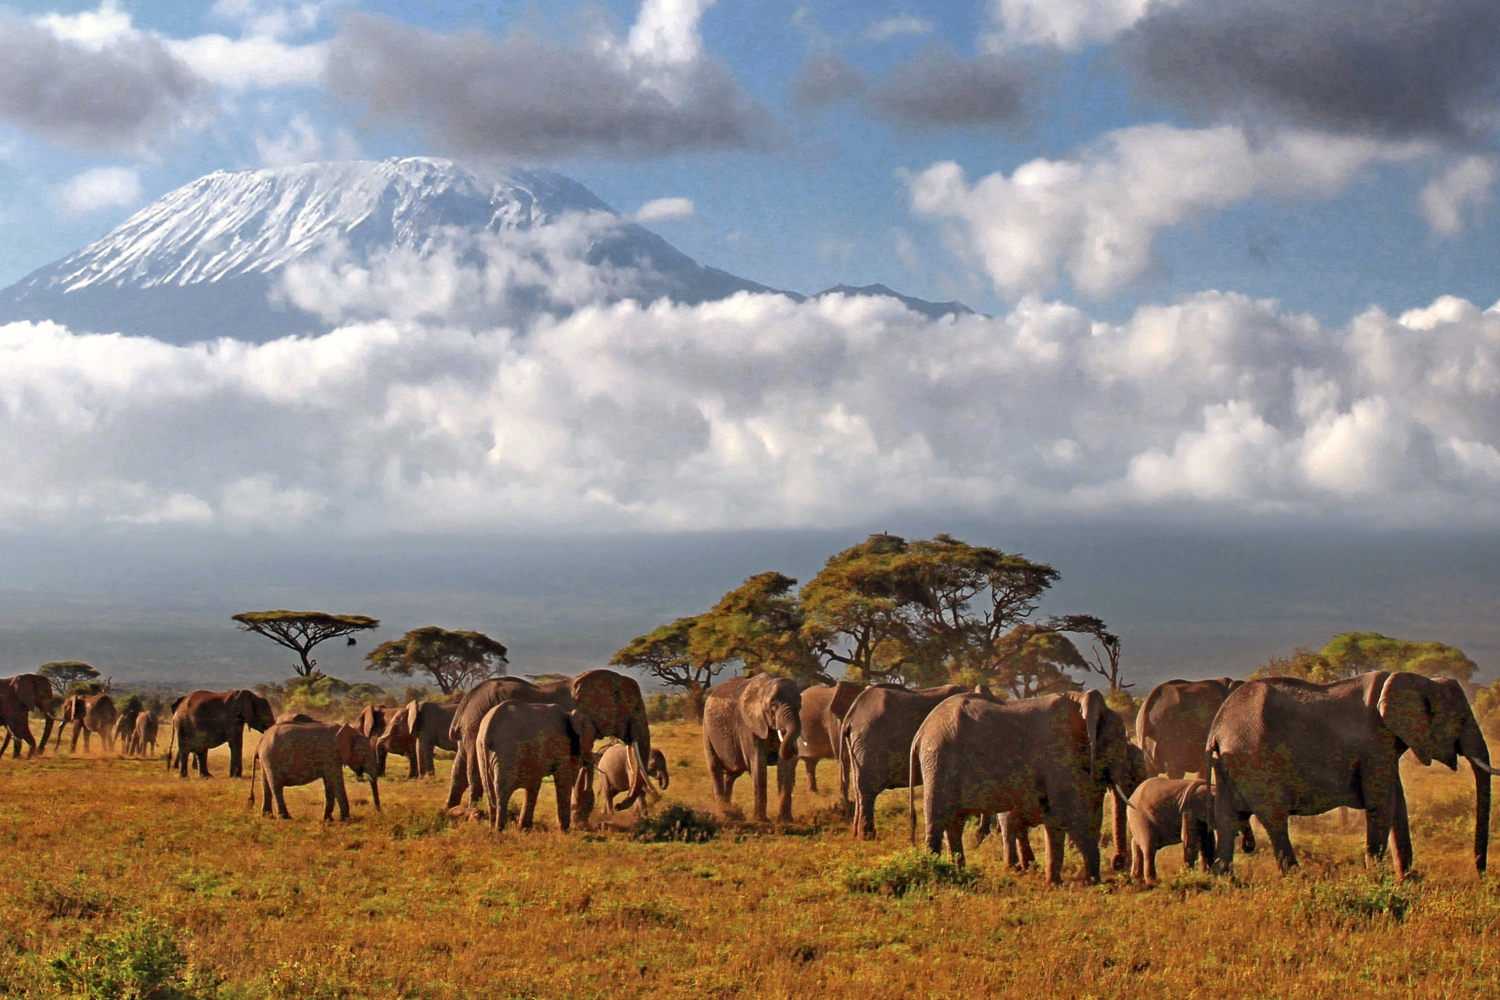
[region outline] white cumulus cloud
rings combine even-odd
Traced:
[[[695,208],[692,200],[684,197],[666,197],[652,200],[643,205],[636,213],[635,218],[637,222],[648,222],[689,217],[694,214]]]
[[[91,169],[73,177],[63,185],[60,194],[63,204],[69,212],[81,214],[109,207],[131,206],[141,198],[141,186],[138,172],[134,169],[119,167],[103,167]]]
[[[1113,131],[1067,160],[1035,159],[1016,168],[1009,176],[995,172],[970,184],[956,162],[940,162],[908,179],[913,208],[919,215],[956,222],[961,244],[1005,296],[1046,291],[1065,273],[1079,291],[1096,298],[1110,295],[1148,271],[1157,234],[1196,216],[1256,196],[1303,198],[1331,196],[1368,163],[1421,156],[1427,147],[1297,131],[1282,132],[1258,142],[1235,126],[1188,130],[1155,123]]]
[[[835,295],[799,304],[776,294],[744,294],[701,305],[589,304],[587,280],[574,276],[583,303],[565,316],[498,321],[479,310],[490,268],[471,268],[475,253],[495,252],[497,273],[515,249],[474,246],[449,256],[394,262],[358,277],[327,262],[324,279],[344,282],[341,328],[324,336],[256,345],[227,340],[177,347],[148,338],[74,333],[50,323],[0,326],[0,526],[103,522],[257,528],[456,530],[530,527],[683,529],[849,525],[901,510],[978,516],[1191,510],[1237,520],[1263,513],[1412,524],[1500,522],[1500,312],[1448,297],[1395,317],[1373,308],[1336,329],[1235,294],[1208,292],[1140,310],[1120,324],[1098,321],[1075,307],[1028,297],[1005,316],[920,317],[891,299]]]
[[[1476,156],[1465,157],[1429,181],[1420,192],[1419,201],[1423,215],[1434,233],[1443,236],[1455,236],[1463,230],[1467,216],[1490,200],[1490,192],[1500,170],[1494,157]]]

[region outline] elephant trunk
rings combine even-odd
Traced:
[[[377,811],[381,811],[380,798],[378,788],[378,778],[372,769],[368,774],[371,789],[372,799],[374,807]]]
[[[632,720],[626,741],[635,751],[627,757],[630,783],[630,794],[632,802],[645,800],[648,794],[648,777],[651,748],[649,723],[643,715]]]
[[[1500,772],[1490,764],[1488,747],[1482,732],[1476,722],[1467,722],[1459,741],[1459,749],[1470,763],[1475,776],[1476,789],[1474,855],[1476,870],[1481,874],[1486,871],[1491,807],[1491,776]]]

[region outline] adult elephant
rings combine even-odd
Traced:
[[[631,783],[632,794],[646,795],[646,768],[652,746],[645,705],[638,683],[632,678],[607,669],[594,669],[573,678],[538,684],[514,677],[491,678],[475,686],[459,702],[450,727],[450,739],[456,748],[446,809],[458,809],[467,793],[470,810],[477,806],[482,794],[480,773],[477,769],[477,738],[479,726],[490,709],[507,700],[556,705],[566,713],[578,708],[591,720],[597,738],[615,737],[634,748]]]
[[[750,772],[753,786],[753,817],[758,821],[767,822],[768,772],[771,761],[776,763],[779,796],[778,820],[790,823],[798,743],[801,732],[801,695],[793,681],[763,673],[750,677],[734,677],[713,689],[705,702],[703,728],[705,758],[713,783],[715,796],[721,808],[730,805],[734,783],[740,775]]]
[[[90,739],[92,734],[98,734],[106,751],[113,748],[113,727],[119,713],[111,697],[106,692],[90,695],[73,695],[64,701],[61,724],[57,729],[59,749],[63,731],[68,725],[72,725],[70,752],[76,754],[79,735],[83,736],[85,752],[90,752]]]
[[[29,744],[28,757],[43,754],[55,724],[55,718],[52,713],[54,693],[49,679],[41,674],[27,673],[0,681],[0,685],[9,690],[18,700],[26,713],[36,712],[43,716],[44,724],[42,736],[39,744],[30,737],[29,726],[24,727],[24,734],[15,734],[14,756],[19,757],[22,738]]]
[[[816,769],[820,759],[837,759],[838,733],[842,717],[864,685],[842,680],[833,686],[813,686],[801,691],[801,740],[798,746],[798,759],[805,764],[809,792],[817,793]]]
[[[908,782],[908,753],[913,737],[929,713],[946,698],[971,690],[960,685],[945,685],[926,689],[910,690],[887,684],[876,684],[865,689],[854,698],[841,722],[839,749],[841,795],[847,800],[852,786],[855,806],[850,833],[857,839],[873,839],[876,832],[874,814],[876,797],[884,790],[906,787]]]
[[[1487,744],[1460,685],[1454,680],[1375,671],[1323,686],[1286,677],[1250,681],[1229,695],[1216,716],[1207,739],[1207,757],[1214,774],[1217,871],[1232,870],[1235,827],[1255,815],[1268,832],[1279,868],[1285,873],[1298,863],[1287,832],[1290,815],[1316,815],[1341,807],[1365,810],[1367,859],[1373,863],[1384,857],[1388,837],[1393,848],[1396,877],[1402,878],[1412,865],[1412,849],[1406,800],[1398,760],[1408,748],[1426,766],[1436,760],[1455,770],[1460,755],[1468,759],[1476,777],[1474,860],[1479,873],[1486,869],[1492,769]]]
[[[476,739],[478,773],[490,806],[490,818],[495,831],[503,831],[509,819],[509,801],[516,788],[524,790],[524,803],[519,826],[524,830],[530,830],[543,779],[549,775],[554,779],[556,811],[560,830],[567,833],[573,824],[585,825],[594,804],[591,767],[594,739],[593,723],[578,708],[566,713],[557,705],[509,700],[493,707],[482,721]]]
[[[412,744],[417,777],[430,777],[435,775],[434,750],[440,748],[451,752],[456,751],[457,746],[450,734],[458,706],[455,702],[446,704],[429,701],[414,701],[407,705],[404,712],[404,722],[408,737]]]
[[[322,779],[325,796],[324,822],[330,821],[336,804],[342,821],[349,819],[349,805],[342,769],[347,766],[360,778],[368,778],[375,810],[380,810],[375,754],[372,742],[351,726],[313,721],[300,722],[278,722],[267,730],[257,746],[252,766],[252,781],[249,801],[252,806],[255,800],[255,766],[259,765],[263,791],[262,814],[271,816],[273,797],[279,818],[291,819],[284,800],[284,786],[303,785]]]
[[[1112,790],[1123,804],[1146,776],[1143,755],[1129,740],[1123,720],[1108,708],[1101,693],[1091,690],[1005,702],[980,694],[965,694],[947,699],[927,716],[910,744],[909,763],[912,790],[907,793],[913,842],[916,828],[914,786],[921,777],[927,849],[941,854],[944,838],[955,861],[963,862],[962,832],[967,817],[1006,812],[1021,826],[1042,825],[1046,836],[1046,873],[1049,884],[1060,883],[1064,836],[1072,840],[1084,859],[1085,881],[1096,882],[1100,879],[1100,839],[1105,793]]]
[[[1148,773],[1153,776],[1164,773],[1174,780],[1181,779],[1188,772],[1198,772],[1203,766],[1203,748],[1215,716],[1225,699],[1245,682],[1225,677],[1205,680],[1169,680],[1153,688],[1142,703],[1136,722],[1136,743],[1145,751]]]
[[[155,715],[148,711],[144,711],[137,716],[134,730],[131,741],[131,745],[135,753],[140,756],[148,756],[155,753],[159,724]]]
[[[373,741],[377,752],[377,775],[382,778],[386,777],[386,758],[392,753],[406,757],[409,762],[409,779],[418,777],[416,753],[407,726],[406,717],[410,702],[398,708],[391,708],[372,704],[365,707],[352,725],[362,734]]]
[[[207,756],[210,749],[227,743],[230,751],[230,777],[242,777],[242,752],[243,732],[245,725],[263,734],[275,724],[275,715],[268,700],[250,690],[236,689],[224,692],[196,691],[174,703],[171,740],[178,746],[175,759],[169,754],[168,768],[177,767],[180,777],[187,778],[189,754],[194,757],[200,777],[208,778]]]
[[[25,706],[9,687],[0,684],[0,725],[4,726],[7,732],[6,739],[14,741],[18,758],[20,744],[24,740],[32,744],[32,748],[28,756],[35,755],[35,744],[30,732]],[[3,756],[4,745],[0,745],[0,756]]]

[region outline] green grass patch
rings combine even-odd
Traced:
[[[894,853],[869,864],[850,864],[845,867],[842,875],[844,886],[852,893],[867,893],[902,897],[915,888],[927,886],[950,886],[970,888],[976,885],[983,875],[977,868],[959,865],[918,848],[913,848]]]

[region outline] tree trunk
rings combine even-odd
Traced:
[[[689,713],[693,722],[701,724],[703,719],[706,692],[702,685],[694,683],[689,686],[686,699]]]

